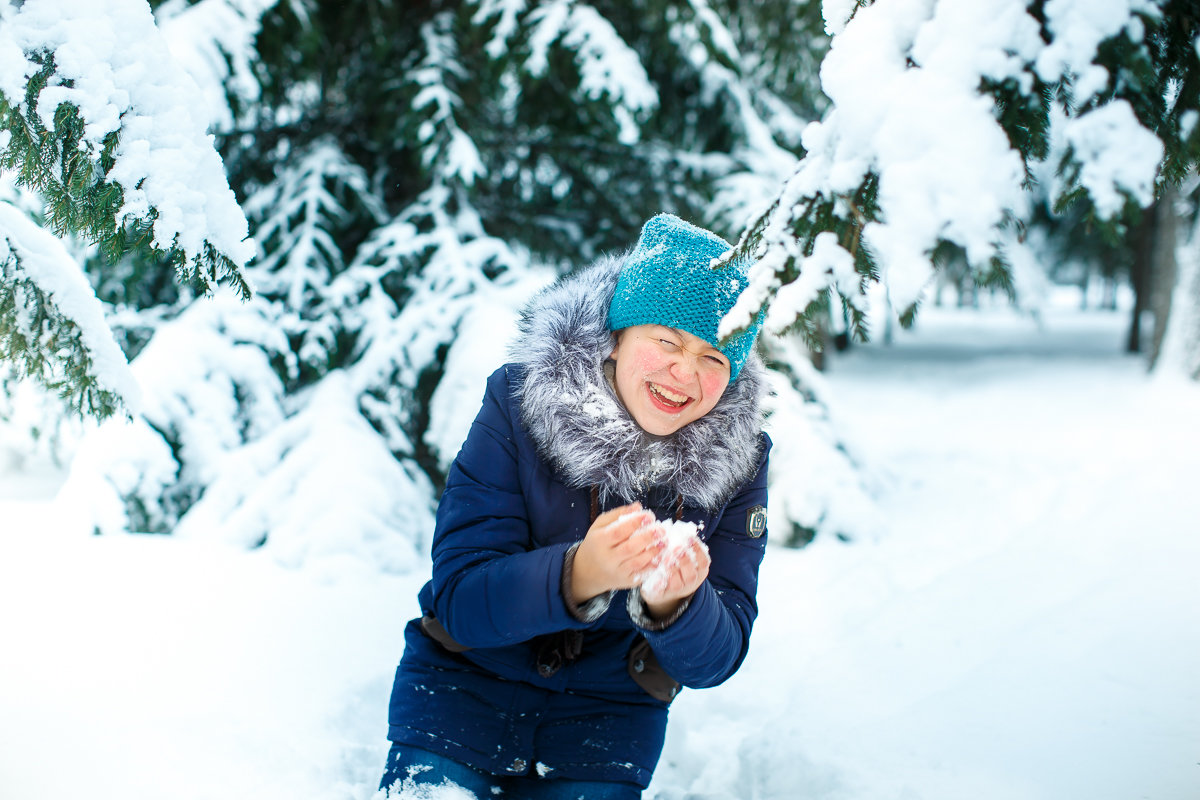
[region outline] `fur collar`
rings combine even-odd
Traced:
[[[525,377],[516,390],[522,420],[541,456],[575,488],[598,486],[602,502],[644,498],[650,488],[663,485],[681,494],[687,504],[711,511],[721,508],[741,485],[754,476],[760,453],[762,420],[760,399],[765,389],[765,368],[754,353],[711,412],[671,435],[662,438],[645,433],[620,404],[602,367],[615,343],[607,327],[607,313],[623,261],[623,257],[605,257],[584,270],[560,280],[535,296],[523,312],[518,335],[512,347],[513,360],[525,367]]]

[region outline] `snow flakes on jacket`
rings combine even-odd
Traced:
[[[765,388],[765,368],[754,353],[710,413],[664,438],[644,432],[619,402],[603,367],[616,342],[607,325],[608,310],[625,257],[605,257],[583,270],[563,278],[534,297],[522,314],[519,336],[512,347],[512,359],[525,367],[525,379],[517,390],[522,419],[540,454],[574,488],[598,486],[602,504],[613,498],[629,501],[644,496],[651,487],[665,485],[682,494],[685,503],[711,511],[721,508],[738,488],[756,474],[761,446],[761,398]]]

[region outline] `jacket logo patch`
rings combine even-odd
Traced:
[[[757,538],[763,535],[766,530],[767,522],[766,508],[761,505],[757,505],[747,510],[746,525],[746,534],[752,538]]]

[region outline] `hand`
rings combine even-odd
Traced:
[[[625,589],[637,586],[665,545],[663,534],[652,512],[643,510],[641,504],[635,503],[610,510],[598,516],[585,535],[576,552],[571,577],[571,601],[579,605],[596,596],[612,590]]]
[[[642,598],[651,617],[659,620],[668,619],[675,613],[681,603],[692,596],[707,577],[711,564],[711,559],[706,546],[696,537],[681,554],[665,581],[655,581],[651,584],[643,585],[640,590]]]

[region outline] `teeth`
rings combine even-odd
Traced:
[[[657,384],[651,384],[651,389],[658,395],[672,403],[681,404],[685,402],[689,399],[687,395],[677,394]]]

